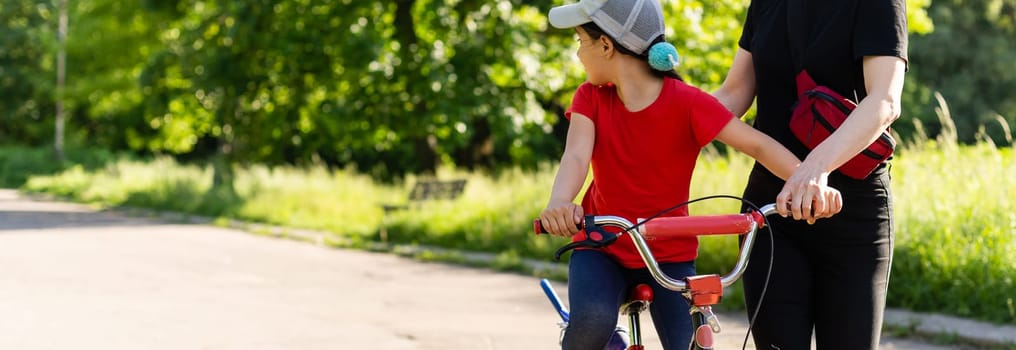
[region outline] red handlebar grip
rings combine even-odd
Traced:
[[[746,234],[751,228],[752,223],[756,223],[760,228],[762,224],[762,217],[753,213],[747,214],[715,215],[668,217],[655,218],[645,223],[642,234],[647,239],[653,239],[671,237],[728,234]]]

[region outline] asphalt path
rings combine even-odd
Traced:
[[[179,224],[125,215],[114,211],[96,211],[82,205],[26,198],[9,189],[0,193],[0,349],[483,349],[556,349],[559,334],[558,317],[540,289],[536,278],[488,270],[417,261],[388,254],[329,248],[303,242],[259,236],[236,230],[196,224]],[[720,314],[724,329],[717,339],[717,349],[740,349],[747,325],[740,313]],[[900,339],[884,338],[882,349],[943,349],[947,348]],[[654,332],[647,326],[647,349],[660,349]],[[554,284],[563,298],[567,298],[563,284]]]

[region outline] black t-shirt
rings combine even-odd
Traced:
[[[796,98],[795,76],[800,69],[797,61],[803,57],[803,66],[818,84],[828,86],[844,96],[858,101],[865,96],[862,63],[863,56],[895,56],[907,59],[907,35],[906,6],[904,0],[752,0],[738,46],[752,53],[756,81],[757,115],[753,126],[782,143],[803,160],[808,150],[795,139],[789,129],[791,109]],[[794,33],[788,33],[787,3],[794,4],[794,12],[805,16],[796,16],[790,25],[795,29]],[[803,56],[793,55],[803,43],[806,52]],[[799,36],[793,51],[790,39],[791,34]]]

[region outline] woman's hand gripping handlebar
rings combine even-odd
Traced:
[[[688,281],[674,279],[662,272],[646,241],[672,237],[710,235],[734,234],[745,235],[737,262],[730,272],[719,278],[723,287],[727,287],[740,278],[744,271],[758,230],[765,225],[765,216],[778,213],[774,204],[767,204],[759,210],[741,214],[659,217],[646,221],[638,220],[639,224],[635,224],[624,218],[616,216],[596,216],[588,215],[584,217],[583,226],[586,231],[585,240],[572,242],[559,249],[555,254],[555,259],[559,259],[565,252],[580,247],[598,248],[612,244],[623,234],[628,233],[653,277],[665,288],[683,293],[689,289]],[[534,233],[539,234],[546,233],[539,219],[534,221]],[[623,230],[618,234],[607,232],[603,227],[616,227]]]

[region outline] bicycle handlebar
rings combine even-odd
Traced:
[[[745,235],[737,262],[730,272],[720,278],[723,287],[729,286],[738,280],[745,270],[758,229],[764,226],[766,216],[776,213],[775,203],[763,206],[759,211],[729,215],[709,215],[653,218],[633,230],[635,224],[624,218],[616,216],[585,216],[588,240],[594,243],[571,242],[556,253],[557,258],[565,251],[581,246],[592,247],[600,247],[614,243],[619,235],[609,235],[609,237],[592,237],[604,234],[600,227],[609,226],[620,228],[629,234],[631,238],[652,276],[665,288],[682,293],[689,289],[687,281],[674,279],[663,272],[648,246],[647,240],[671,237],[729,234]],[[545,233],[538,218],[534,223],[534,230],[537,234]]]

